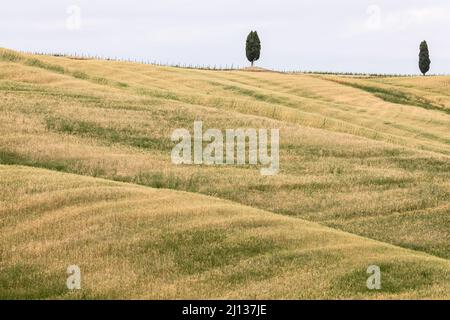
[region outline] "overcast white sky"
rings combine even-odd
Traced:
[[[250,30],[257,30],[262,43],[261,59],[256,64],[260,66],[277,69],[368,72],[417,73],[418,48],[421,41],[427,39],[430,49],[433,73],[450,73],[450,0],[395,0],[368,1],[364,0],[314,0],[309,1],[281,0],[162,0],[158,1],[70,0],[45,0],[33,1],[15,0],[3,1],[0,12],[0,46],[27,51],[76,53],[176,63],[211,65],[246,65],[245,50],[245,38]]]

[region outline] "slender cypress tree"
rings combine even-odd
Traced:
[[[429,51],[428,46],[426,41],[422,41],[420,45],[419,62],[419,66],[420,70],[424,76],[429,71],[430,67],[431,61],[429,57]]]
[[[260,52],[261,48],[260,40],[256,31],[251,31],[248,36],[246,42],[246,53],[247,59],[251,62],[251,66],[253,66],[254,62],[258,60],[260,56]]]

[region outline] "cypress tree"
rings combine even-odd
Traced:
[[[420,70],[424,76],[428,72],[430,68],[431,61],[429,57],[429,51],[428,46],[426,41],[422,41],[420,45],[419,62],[419,66]]]
[[[251,62],[251,66],[253,66],[254,62],[258,60],[260,56],[260,52],[261,48],[260,40],[256,31],[251,31],[247,37],[246,44],[246,53],[247,59]]]

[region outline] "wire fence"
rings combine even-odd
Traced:
[[[205,65],[197,64],[175,63],[165,62],[154,60],[135,59],[129,58],[111,57],[107,57],[99,55],[95,55],[67,53],[30,52],[26,51],[20,51],[20,53],[38,55],[48,55],[58,57],[62,57],[79,60],[97,60],[123,62],[127,62],[164,67],[215,71],[233,71],[246,70],[265,71],[276,72],[286,74],[301,74],[324,75],[349,76],[365,78],[370,77],[377,77],[381,78],[386,77],[414,77],[421,76],[421,74],[381,73],[346,72],[317,71],[307,70],[272,69],[254,68],[244,67],[232,64],[223,66],[221,65]],[[426,76],[449,76],[450,74],[446,73],[431,73]]]

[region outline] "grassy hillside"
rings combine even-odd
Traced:
[[[403,249],[331,229],[296,218],[286,217],[209,197],[182,192],[156,189],[40,169],[15,166],[0,166],[1,190],[0,199],[4,205],[0,212],[2,219],[0,227],[1,255],[0,298],[262,298],[375,298],[450,297],[450,261],[421,253]],[[371,264],[379,265],[385,272],[382,292],[369,291],[365,286],[367,277],[365,270]],[[72,264],[78,264],[82,272],[82,291],[68,291],[65,287],[65,269]]]
[[[298,259],[284,272],[276,253],[290,249],[288,238],[294,237],[308,253],[311,247],[301,241],[302,234],[282,232],[274,226],[264,229],[273,243],[271,232],[285,234],[278,247],[266,248],[258,235],[253,249],[244,249],[228,264],[221,259],[221,251],[209,251],[209,261],[194,262],[198,271],[167,283],[168,287],[153,294],[148,293],[148,287],[132,290],[131,280],[124,279],[128,289],[121,291],[111,283],[101,290],[92,290],[93,296],[119,292],[118,296],[181,297],[206,296],[212,286],[211,297],[315,297],[374,296],[366,291],[360,292],[351,283],[352,276],[366,278],[364,265],[368,261],[364,246],[369,243],[386,248],[383,263],[393,262],[385,268],[404,277],[417,279],[426,274],[425,285],[403,290],[401,286],[390,291],[397,296],[442,296],[438,289],[449,286],[448,279],[433,268],[445,268],[450,255],[450,97],[448,89],[449,77],[393,78],[369,78],[314,75],[292,75],[268,72],[230,71],[213,71],[160,67],[121,62],[73,59],[62,57],[24,55],[3,48],[0,52],[0,162],[3,174],[12,176],[26,185],[52,189],[62,200],[60,208],[43,207],[49,220],[54,215],[63,219],[64,210],[77,210],[79,203],[102,201],[113,209],[121,193],[131,215],[148,212],[139,199],[140,192],[193,199],[188,202],[230,200],[235,203],[225,202],[239,218],[259,214],[294,225],[301,230],[311,225],[303,220],[316,222],[317,235],[308,241],[331,241],[335,235],[358,242],[358,250],[339,244],[315,255],[313,259]],[[174,166],[170,160],[170,133],[176,128],[192,129],[194,120],[203,120],[205,128],[280,128],[280,174],[272,177],[262,177],[258,169],[250,166]],[[55,171],[77,174],[72,183],[113,184],[118,193],[107,199],[95,196],[69,205],[72,194],[62,184],[51,184],[48,175],[63,176]],[[226,287],[218,289],[207,270],[232,274],[252,253],[258,262],[249,261],[248,272],[259,272],[256,265],[265,259],[274,257],[272,272],[261,277],[244,276],[246,290]],[[22,221],[12,218],[20,206],[9,194],[9,187],[2,179],[2,227],[20,230]],[[36,238],[50,236],[55,245],[69,239],[75,243],[82,236],[62,227],[60,232],[48,233],[37,223]],[[203,226],[221,241],[240,234],[231,224],[215,235],[214,218],[221,213],[203,208],[211,216],[210,225]],[[119,236],[109,248],[109,253],[126,268],[131,259],[148,259],[146,251],[131,256],[120,256],[113,247],[122,242]],[[143,284],[138,279],[155,277],[155,269],[132,266],[138,283],[162,288],[162,283]],[[14,274],[14,265],[21,260],[3,248],[2,264],[7,264]],[[149,227],[122,223],[130,239]],[[92,255],[108,242],[106,235],[102,241],[93,240],[85,247]],[[174,239],[188,237],[194,247],[209,240],[181,232]],[[27,244],[28,238],[20,239],[2,236],[2,242]],[[164,240],[160,226],[154,225],[155,239]],[[92,267],[99,275],[108,266],[93,263]],[[19,288],[31,286],[31,279],[18,280]],[[28,175],[42,177],[43,183],[28,182]],[[26,268],[41,268],[46,264],[44,250],[42,261]],[[52,171],[29,171],[17,165],[48,169]],[[87,176],[130,183],[125,185],[80,176]],[[192,293],[175,281],[189,281]],[[113,219],[104,218],[111,228],[120,228]],[[420,259],[410,266],[400,259]],[[169,274],[169,261],[161,261],[161,265]],[[161,207],[169,212],[174,204],[165,203]],[[84,220],[75,215],[74,223],[83,225]],[[87,253],[80,249],[73,252],[86,258]],[[120,211],[110,211],[110,216],[121,215]],[[181,190],[189,193],[179,193],[165,189]],[[339,229],[365,238],[342,233]],[[166,259],[162,250],[157,258]],[[48,296],[59,295],[49,289]],[[312,279],[322,279],[314,286]],[[272,283],[266,291],[263,284]],[[29,209],[21,214],[34,214]],[[136,204],[131,193],[136,192]],[[288,281],[295,276],[298,282]],[[326,275],[314,270],[325,270]],[[341,261],[347,261],[341,269]]]

